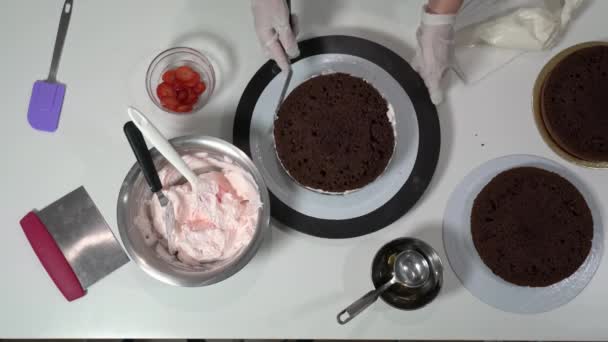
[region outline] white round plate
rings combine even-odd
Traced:
[[[444,216],[443,225],[443,239],[446,252],[450,265],[461,282],[472,294],[485,303],[504,311],[516,313],[538,313],[552,310],[567,303],[579,294],[591,280],[599,265],[603,250],[603,228],[598,206],[589,189],[578,176],[558,163],[540,157],[528,155],[513,155],[492,160],[481,165],[464,178],[450,196]],[[493,273],[483,262],[475,249],[471,234],[470,221],[473,202],[484,186],[499,173],[517,167],[537,167],[557,174],[568,180],[581,192],[591,211],[593,219],[593,237],[591,250],[588,257],[576,272],[562,281],[547,287],[532,287],[518,286],[507,282]]]

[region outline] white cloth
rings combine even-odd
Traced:
[[[441,103],[444,97],[441,80],[447,69],[450,68],[453,59],[454,43],[454,27],[455,15],[441,15],[428,13],[425,6],[422,14],[420,26],[417,31],[417,35],[418,47],[412,64],[414,68],[420,75],[423,79],[428,89],[432,102],[437,105]]]
[[[290,66],[289,58],[296,58],[299,54],[299,50],[296,39],[296,34],[290,24],[289,10],[285,0],[252,0],[251,3],[256,33],[263,49],[266,53],[268,57],[274,60],[282,70],[288,70]],[[295,22],[295,17],[292,16],[292,22]]]
[[[564,0],[560,1],[552,0],[469,0],[464,3],[463,8],[459,16],[459,26],[464,28],[459,34],[459,44],[468,45],[477,45],[484,44],[503,48],[525,50],[530,51],[547,49],[553,47],[562,35],[571,19],[573,12],[582,4],[582,0]]]
[[[464,0],[455,24],[455,54],[454,65],[458,67],[459,77],[466,83],[473,84],[493,73],[528,51],[532,51],[551,48],[560,41],[572,18],[573,12],[582,4],[583,0]]]

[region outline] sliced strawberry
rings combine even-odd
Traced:
[[[182,103],[187,99],[189,94],[188,90],[184,89],[182,90],[177,91],[177,93],[176,97],[179,102]]]
[[[173,88],[176,92],[176,93],[180,91],[185,90],[187,91],[188,87],[182,84],[181,82],[177,81],[173,84]]]
[[[178,112],[183,113],[187,113],[192,111],[193,107],[192,105],[179,105],[176,110]]]
[[[181,66],[176,69],[175,70],[176,79],[181,82],[187,82],[191,80],[195,77],[196,72],[191,68],[188,66]]]
[[[176,78],[176,74],[175,70],[167,70],[162,76],[163,81],[169,84],[171,84],[175,83]]]
[[[195,87],[200,81],[200,75],[196,72],[194,72],[194,76],[189,80],[188,81],[184,81],[183,84],[188,87]]]
[[[192,89],[189,88],[188,91],[188,96],[185,101],[180,102],[185,105],[193,105],[198,101],[199,95],[195,93]]]
[[[170,110],[175,111],[180,104],[176,98],[172,97],[164,97],[166,98],[162,98],[161,101],[162,106]]]
[[[160,84],[157,87],[156,92],[157,90],[157,95],[160,99],[167,98],[173,98],[177,95],[176,94],[174,90],[170,84],[164,82]]]
[[[201,94],[206,90],[206,84],[203,82],[198,82],[193,88],[194,92],[200,95]]]

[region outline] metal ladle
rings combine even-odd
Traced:
[[[423,285],[429,279],[430,271],[430,267],[428,262],[422,254],[415,250],[411,249],[399,253],[395,259],[392,273],[393,277],[387,282],[374,290],[370,291],[338,314],[337,317],[338,323],[343,324],[347,323],[377,300],[380,295],[390,288],[394,284],[398,283],[407,288],[417,288]]]

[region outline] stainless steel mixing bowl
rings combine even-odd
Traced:
[[[138,167],[135,163],[126,176],[120,189],[117,206],[117,214],[118,228],[123,244],[131,258],[149,275],[161,281],[171,285],[192,287],[209,285],[223,280],[234,274],[244,267],[253,257],[259,248],[265,235],[269,233],[270,204],[267,189],[262,177],[253,163],[240,149],[225,141],[211,137],[196,135],[192,135],[171,139],[172,144],[181,155],[202,152],[208,152],[210,156],[230,158],[234,163],[250,173],[254,179],[258,188],[262,204],[255,233],[250,243],[241,252],[231,259],[220,263],[209,269],[194,268],[186,267],[172,263],[160,257],[154,246],[147,245],[139,228],[134,225],[135,218],[141,205],[153,196]],[[157,170],[168,164],[154,147],[151,151]]]

